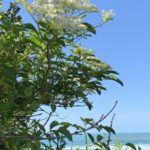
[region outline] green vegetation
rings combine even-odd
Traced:
[[[73,135],[84,134],[89,137],[93,144],[97,146],[96,150],[101,149],[110,150],[110,135],[106,142],[103,141],[103,137],[100,132],[104,130],[110,134],[115,134],[114,129],[110,126],[104,126],[100,123],[113,111],[117,103],[117,101],[113,107],[106,115],[102,115],[99,120],[96,121],[91,118],[81,118],[84,126],[67,122],[59,122],[55,116],[58,108],[66,109],[76,107],[85,106],[90,110],[93,108],[92,103],[88,98],[89,95],[96,93],[100,95],[103,90],[106,90],[102,83],[103,80],[112,80],[122,85],[122,83],[116,76],[118,73],[113,70],[110,66],[104,63],[96,57],[93,51],[82,47],[80,41],[89,37],[96,33],[96,30],[94,26],[88,22],[83,22],[83,19],[90,13],[94,13],[99,14],[98,8],[87,1],[81,0],[71,1],[55,0],[51,2],[43,1],[38,0],[32,4],[24,0],[20,0],[16,3],[11,3],[9,10],[0,10],[0,95],[0,150],[21,150],[30,149],[36,150],[45,149],[53,149],[52,144],[54,145],[55,149],[60,150],[66,146],[66,140],[72,141]],[[18,3],[24,6],[33,19],[34,24],[28,23],[24,23],[19,13],[20,9],[17,3]],[[101,21],[97,27],[101,27],[103,24],[112,19],[113,11],[103,11]],[[97,129],[97,135],[95,139],[90,132],[91,129]],[[48,140],[50,144],[45,144],[43,140]],[[49,111],[45,110],[43,106],[47,106]],[[68,52],[64,53],[64,49],[68,50]],[[128,146],[135,148],[131,144]],[[44,126],[49,125],[48,129]],[[51,6],[51,10],[47,8]],[[44,118],[47,114],[48,118]],[[68,20],[64,22],[66,18]],[[36,119],[38,117],[41,119]]]

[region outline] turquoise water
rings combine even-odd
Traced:
[[[115,139],[120,139],[120,142],[123,144],[128,143],[126,142],[130,142],[136,144],[150,144],[150,133],[119,133],[121,134],[117,134],[115,138],[114,136]]]
[[[118,141],[123,144],[127,143],[131,142],[129,143],[138,144],[143,144],[147,145],[148,143],[150,146],[150,133],[119,133],[117,134],[111,138],[114,142]],[[78,136],[74,136],[73,146],[74,145],[85,145],[85,143],[84,136],[80,135]],[[70,145],[73,143],[69,142],[68,141],[68,145]],[[90,140],[87,141],[90,143]],[[92,134],[95,136],[97,135]]]
[[[150,150],[150,133],[119,133],[117,134],[111,138],[112,140],[113,141],[118,142],[122,144],[128,143],[132,143],[136,145],[136,146],[140,146],[142,149],[143,150]],[[67,146],[68,148],[67,150],[71,149],[71,147],[83,147],[85,144],[85,139],[83,135],[75,135],[73,138],[73,142],[67,142]],[[90,140],[88,138],[88,144],[91,144]],[[112,145],[115,143],[113,142],[110,144]],[[96,135],[94,134],[92,135],[96,137]]]

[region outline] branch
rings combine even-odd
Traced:
[[[48,122],[49,120],[52,115],[52,112],[50,112],[48,117],[44,124],[42,125],[45,126]]]
[[[32,135],[27,136],[29,137],[17,136],[6,136],[4,137],[0,136],[0,138],[4,139],[17,138],[24,139],[22,140],[29,141],[46,140],[50,139],[51,140],[55,140],[59,138],[52,136],[54,135],[49,135],[50,137],[49,138],[45,137],[40,137],[40,138],[32,136]],[[95,123],[84,130],[80,131],[76,131],[70,134],[73,135],[77,135],[92,129],[105,119],[112,113],[115,108],[117,104],[117,100],[114,105],[110,111],[106,114],[104,116],[104,113],[96,123],[95,121]],[[113,122],[113,121],[114,120],[110,121]],[[62,137],[65,138],[65,136]]]
[[[107,143],[107,146],[108,148],[111,141],[111,132],[109,132]],[[112,128],[113,123],[115,116],[115,114],[114,114],[111,121],[110,126]]]
[[[85,34],[89,32],[90,31],[85,30],[87,31],[85,31],[77,36],[71,39],[73,41],[79,38],[80,38]],[[102,25],[101,25],[94,26],[95,29],[99,27],[102,27]]]
[[[98,121],[86,129],[85,130],[84,132],[89,130],[93,128],[105,119],[112,113],[115,108],[117,104],[117,100],[114,105],[110,111],[105,115],[103,114]],[[82,133],[84,131],[78,131],[80,132],[75,131],[77,132],[72,133],[72,135]]]

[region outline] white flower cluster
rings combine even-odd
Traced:
[[[81,22],[83,22],[83,18],[89,13],[94,13],[92,12],[99,13],[100,13],[101,17],[101,23],[104,24],[110,20],[112,20],[112,18],[115,14],[113,10],[107,10],[109,11],[103,10],[100,12],[97,7],[93,4],[91,4],[89,0],[33,0],[33,2],[31,3],[27,2],[27,0],[18,0],[26,9],[31,15],[35,17],[35,16],[39,19],[48,22],[53,28],[58,29],[63,29],[71,31],[81,30],[86,31],[87,27]]]
[[[102,10],[101,14],[102,16],[102,23],[105,23],[109,21],[110,20],[112,20],[112,18],[115,14],[113,10],[105,11],[107,10]]]
[[[53,28],[69,30],[73,31],[80,30],[86,30],[86,26],[82,24],[82,21],[85,16],[89,13],[95,12],[97,13],[99,12],[97,7],[95,5],[91,4],[89,0],[35,0],[31,3],[29,3],[25,0],[18,0],[28,11],[30,13],[34,16],[37,16],[39,20],[40,19],[47,21],[51,24]]]

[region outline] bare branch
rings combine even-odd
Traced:
[[[89,126],[89,127],[84,130],[78,131],[74,131],[76,132],[71,133],[71,135],[77,135],[90,130],[94,128],[96,126],[101,122],[107,118],[113,111],[115,108],[117,104],[117,100],[114,105],[108,113],[104,115],[105,114],[101,115],[101,116],[99,120],[93,124]],[[51,139],[49,140],[54,140],[58,139],[58,138],[52,135],[49,136],[49,138],[45,137],[41,137],[39,138],[32,136],[29,135],[28,137],[18,136],[11,136],[1,137],[0,135],[0,138],[5,139],[16,138],[20,138],[26,141],[31,141],[42,140],[46,140]],[[113,118],[112,121],[110,122],[113,122]],[[65,139],[65,136],[64,137]]]
[[[111,132],[109,132],[107,143],[108,148],[109,147],[111,140]],[[113,123],[115,116],[115,114],[114,114],[111,121],[110,126],[112,128]]]
[[[45,126],[48,122],[51,116],[52,116],[52,112],[50,112],[48,117],[46,121],[43,126]]]

